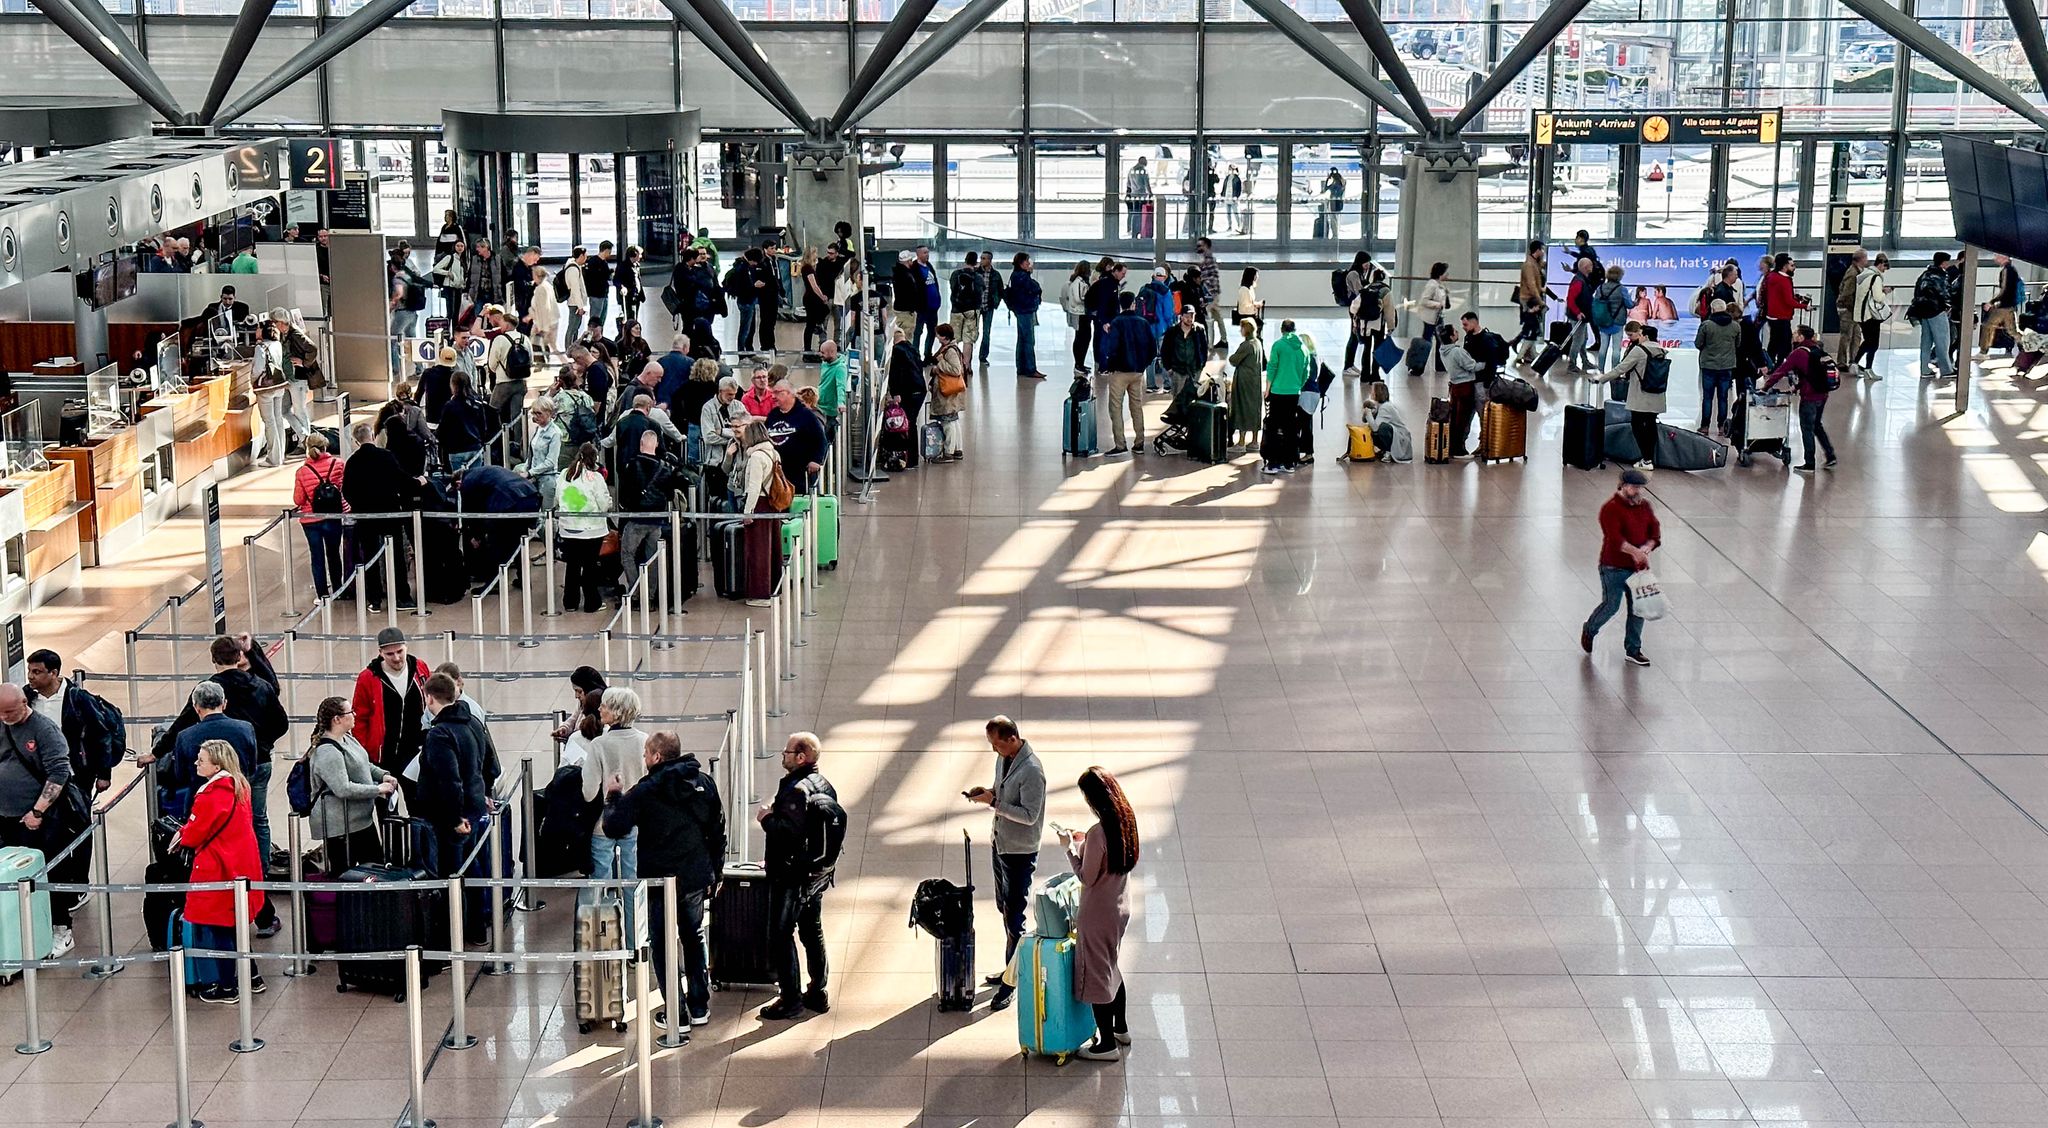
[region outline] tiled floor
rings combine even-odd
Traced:
[[[1667,545],[1657,556],[1676,614],[1648,628],[1652,670],[1624,667],[1611,636],[1586,660],[1575,627],[1594,600],[1595,512],[1614,479],[1558,467],[1559,407],[1589,389],[1550,382],[1527,464],[1345,467],[1328,461],[1358,393],[1349,385],[1321,427],[1322,462],[1289,480],[1260,480],[1250,458],[1212,467],[1161,458],[1059,460],[1061,379],[1015,382],[1001,350],[969,401],[967,462],[916,470],[845,510],[843,565],[829,576],[775,731],[814,726],[855,824],[839,887],[827,898],[835,1010],[792,1027],[765,1027],[725,996],[691,1047],[655,1058],[654,1108],[672,1126],[1655,1128],[1725,1124],[1908,1126],[2048,1123],[2048,936],[2044,683],[2048,485],[2038,387],[1992,372],[1965,414],[1888,352],[1885,383],[1848,385],[1828,412],[1844,458],[1837,473],[1799,478],[1775,465],[1655,478]],[[1017,1056],[1013,1015],[934,1013],[929,941],[903,928],[908,893],[922,876],[958,872],[958,830],[987,831],[956,794],[987,771],[980,721],[996,711],[1017,716],[1048,762],[1056,819],[1086,817],[1070,781],[1090,762],[1112,766],[1135,797],[1147,841],[1127,948],[1137,1043],[1123,1064],[1055,1066]],[[332,992],[326,970],[259,998],[260,1053],[229,1055],[233,1013],[194,1013],[194,1096],[208,1125],[391,1123],[405,1102],[403,1008]],[[479,979],[468,996],[479,1048],[434,1055],[426,1108],[443,1126],[624,1124],[637,1110],[629,1039],[576,1035],[560,972]],[[138,965],[106,984],[42,977],[49,1055],[0,1061],[0,1111],[19,1123],[163,1124],[171,1113],[162,969]],[[181,521],[120,567],[91,571],[75,600],[30,618],[30,646],[86,639],[88,667],[121,668],[119,632],[198,575],[197,536]],[[564,687],[510,675],[591,661],[593,643],[553,642],[529,651],[456,652],[496,711],[560,705]],[[282,498],[283,478],[257,472],[229,488],[231,546]],[[639,683],[661,712],[725,709],[734,687],[712,681]],[[532,950],[567,944],[565,894],[520,922]],[[703,644],[655,653],[654,668],[730,668],[732,649]],[[705,597],[682,629],[717,633],[743,614]],[[116,827],[117,876],[137,874],[136,827]],[[1402,382],[1395,393],[1419,428],[1428,391]],[[531,723],[498,734],[502,746],[543,749]],[[422,630],[469,629],[468,608],[447,608]],[[133,903],[120,904],[117,947],[138,945]],[[428,1021],[446,1023],[447,977],[428,989]],[[333,692],[364,656],[337,644]],[[0,990],[0,1024],[19,1021],[20,988]],[[1001,935],[984,899],[983,952]],[[328,660],[302,642],[300,668]]]

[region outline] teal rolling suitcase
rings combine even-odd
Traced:
[[[1017,969],[1019,1040],[1024,1053],[1051,1056],[1062,1066],[1078,1050],[1095,1036],[1095,1022],[1091,1007],[1077,999],[1075,977],[1075,940],[1070,937],[1051,938],[1033,935],[1022,938],[1016,955]]]
[[[840,500],[837,495],[797,495],[792,501],[790,513],[799,516],[807,513],[814,499],[818,506],[816,559],[818,567],[835,570],[839,559],[839,532]],[[785,521],[782,531],[782,545],[785,556],[792,552],[795,534],[795,525]]]
[[[0,976],[10,977],[19,973],[22,954],[21,906],[16,882],[37,877],[44,869],[44,853],[29,847],[0,848]],[[37,887],[29,895],[30,930],[35,949],[27,954],[27,958],[37,960],[48,958],[53,948],[49,891]]]

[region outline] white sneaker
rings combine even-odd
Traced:
[[[1356,366],[1346,367],[1342,375],[1347,378],[1356,378],[1360,376],[1362,370]]]
[[[1654,463],[1647,459],[1643,459],[1634,464],[1634,468],[1639,470],[1650,471],[1655,469]]]
[[[72,929],[67,926],[59,926],[52,929],[52,948],[49,958],[55,959],[63,957],[72,951],[75,945]]]
[[[771,601],[763,599],[749,599],[745,601],[745,605],[750,607],[763,608],[771,606]]]

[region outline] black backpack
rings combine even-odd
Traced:
[[[343,492],[339,484],[329,477],[321,474],[318,470],[312,470],[317,483],[309,493],[309,500],[313,513],[339,515],[345,512],[346,507]]]
[[[524,383],[531,377],[532,363],[530,351],[524,338],[515,334],[510,336],[510,343],[506,359],[506,375],[508,379]]]
[[[1840,390],[1840,374],[1837,362],[1818,346],[1810,346],[1806,379],[1810,386],[1828,392]]]
[[[566,268],[554,275],[552,282],[554,295],[558,302],[565,303],[570,299],[570,292],[567,282]]]
[[[565,446],[565,455],[585,443],[594,442],[598,439],[598,426],[596,417],[586,399],[579,397],[573,401],[572,407],[565,417],[564,421],[568,442]]]
[[[1331,283],[1334,302],[1339,308],[1349,308],[1352,298],[1347,279],[1348,270],[1342,268],[1331,271]]]
[[[1510,351],[1502,336],[1490,330],[1482,330],[1474,335],[1468,346],[1468,352],[1477,360],[1491,368],[1496,368],[1507,363]]]
[[[85,703],[97,713],[100,722],[110,735],[110,740],[105,767],[111,768],[120,764],[126,759],[128,750],[124,714],[120,709],[103,697],[79,687]]]
[[[1668,355],[1654,354],[1647,357],[1643,368],[1638,378],[1641,389],[1648,394],[1664,394],[1668,388],[1670,364]]]

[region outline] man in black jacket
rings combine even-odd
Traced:
[[[92,695],[81,686],[73,685],[63,677],[60,655],[49,649],[39,649],[28,655],[26,695],[32,709],[58,722],[68,745],[75,782],[95,793],[109,790],[112,769],[121,759],[117,737]]]
[[[680,464],[660,450],[661,433],[652,426],[638,428],[636,450],[629,458],[621,446],[616,500],[619,511],[650,514],[668,510],[674,493],[685,481]],[[657,518],[620,518],[619,566],[622,570],[622,583],[630,584],[635,573],[655,553],[670,522]],[[621,441],[627,437],[622,427]]]
[[[759,351],[773,352],[776,325],[784,296],[779,274],[774,259],[781,249],[775,239],[771,237],[763,240],[761,247],[750,250],[758,297],[758,317]]]
[[[705,909],[718,880],[726,849],[724,814],[716,784],[693,753],[683,753],[674,732],[659,731],[649,734],[643,751],[648,773],[629,790],[622,790],[622,780],[616,774],[605,782],[604,834],[619,839],[639,829],[638,874],[649,879],[675,876],[679,903],[676,922],[668,922],[666,901],[656,889],[650,896],[650,934],[655,975],[665,993],[667,981],[667,929],[678,928],[686,982],[683,994],[691,1026],[709,1022],[708,936]],[[665,1024],[666,1016],[656,1015],[656,1024]]]
[[[777,970],[779,997],[759,1012],[761,1019],[785,1020],[797,1017],[806,1009],[822,1014],[830,1010],[827,992],[828,967],[821,922],[822,893],[833,884],[836,861],[844,838],[846,817],[836,798],[836,790],[816,768],[821,750],[817,735],[800,731],[789,736],[780,759],[785,773],[772,800],[756,812],[765,833],[765,866],[771,897],[769,942]],[[809,973],[809,989],[800,993],[797,940],[800,936]]]
[[[405,512],[414,509],[423,480],[410,476],[393,453],[373,441],[374,433],[368,424],[357,424],[354,430],[355,448],[343,466],[342,491],[350,512],[368,514]],[[412,606],[411,574],[406,555],[411,526],[408,519],[370,517],[352,522],[351,547],[352,564],[370,558],[387,538],[392,542],[399,606]],[[382,562],[366,571],[365,583],[372,608],[380,608],[386,595]]]
[[[1981,328],[1977,359],[1987,359],[2000,331],[2006,333],[2004,348],[2009,356],[2016,349],[2017,312],[2023,301],[2025,287],[2020,275],[2008,256],[1999,253],[1994,259],[1999,269],[1998,280],[1990,300],[1981,306],[1985,321]]]
[[[421,689],[425,707],[432,719],[425,733],[419,758],[416,817],[423,819],[433,831],[436,854],[432,871],[436,876],[447,876],[460,862],[468,848],[470,835],[480,827],[487,812],[483,765],[484,755],[469,708],[459,700],[460,693],[453,680],[444,674],[434,674]]]

